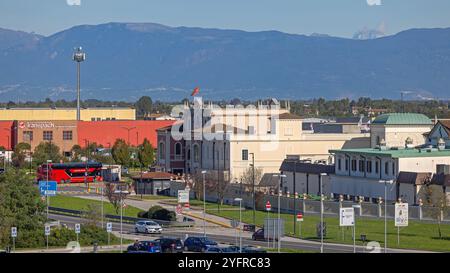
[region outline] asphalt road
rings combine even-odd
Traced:
[[[123,223],[122,227],[124,236],[124,238],[133,239],[137,237],[141,239],[146,238],[151,239],[155,239],[163,236],[168,237],[175,237],[184,239],[186,235],[203,235],[203,231],[197,231],[190,229],[185,229],[175,228],[165,229],[161,235],[140,234],[136,234],[134,230],[134,225]],[[312,252],[320,252],[320,243],[311,241],[299,240],[294,241],[289,238],[285,238],[281,243],[281,248],[301,250]],[[234,245],[236,244],[236,237],[229,234],[217,234],[217,230],[215,231],[210,229],[206,231],[208,238],[209,238],[219,243]],[[347,245],[324,243],[324,253],[353,253],[353,245]],[[75,223],[82,223],[86,222],[86,219],[76,217],[53,214],[51,214],[50,217],[73,228]],[[248,234],[242,237],[242,246],[252,245],[251,246],[267,247],[267,241],[254,241],[249,238],[250,233],[244,232]],[[423,251],[406,250],[392,249],[388,249],[388,253],[402,253],[421,252]],[[371,252],[364,247],[358,245],[356,248],[356,252],[361,253],[366,253]],[[113,225],[113,231],[120,233],[120,223],[115,222]],[[270,247],[273,248],[273,242],[270,242]],[[277,243],[275,243],[275,248],[277,247]],[[385,250],[381,249],[381,253]]]

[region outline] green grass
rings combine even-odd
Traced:
[[[193,208],[203,209],[203,201],[195,199],[191,199],[190,202],[190,207]],[[218,207],[217,203],[210,202],[206,202],[206,210],[210,210],[209,209],[217,211]],[[239,210],[239,207],[228,205],[221,205],[220,208],[225,210],[230,209],[235,210]],[[176,199],[172,199],[174,200],[170,200],[164,201],[164,203],[176,206],[178,203]]]
[[[130,196],[126,197],[129,199],[138,200],[175,200],[176,202],[176,197],[167,196],[159,195],[143,195],[141,199],[141,196],[138,194],[134,196]]]
[[[450,224],[443,224],[441,228],[444,239],[439,239],[437,225],[432,223],[427,223],[409,220],[409,226],[400,229],[400,245],[397,244],[397,229],[394,225],[393,221],[388,221],[388,247],[393,248],[400,248],[415,249],[435,251],[450,251]],[[374,219],[360,218],[356,217],[356,237],[358,246],[364,244],[360,239],[361,233],[367,236],[366,242],[371,241],[378,241],[383,247],[384,243],[384,220],[380,219]],[[353,244],[352,235],[352,228],[339,228],[338,216],[335,217],[326,217],[325,220],[327,227],[326,242]],[[302,239],[314,240],[318,240],[316,233],[316,226],[320,221],[320,216],[315,216],[305,215],[302,224]],[[221,210],[220,212],[215,208],[208,208],[208,213],[231,219],[239,219],[239,212],[231,210]],[[280,214],[285,222],[285,232],[289,235],[293,235],[294,215],[290,214]],[[256,225],[263,226],[264,220],[267,216],[267,212],[260,211],[256,211]],[[242,212],[242,221],[251,224],[253,221],[253,215],[252,210],[247,210]],[[297,222],[296,237],[299,235],[299,225]],[[277,218],[277,213],[271,213],[270,217]]]
[[[68,209],[86,211],[89,204],[96,204],[101,206],[101,201],[86,199],[75,197],[58,195],[50,198],[50,206],[53,207]],[[137,217],[138,213],[142,210],[132,206],[128,206],[123,209],[123,215],[130,217]],[[104,214],[108,214],[113,215],[120,215],[120,209],[118,214],[117,214],[113,206],[109,203],[108,199],[103,202],[104,208]]]
[[[281,248],[280,251],[282,253],[316,253],[318,252],[303,250],[297,249]],[[276,248],[266,248],[267,252],[270,253],[278,253],[278,249]]]

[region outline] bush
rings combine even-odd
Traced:
[[[152,206],[148,211],[144,212],[139,212],[138,215],[139,218],[143,218],[160,220],[169,221],[174,221],[176,220],[176,216],[175,212],[171,211],[168,210],[160,206]]]

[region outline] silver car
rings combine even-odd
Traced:
[[[135,232],[138,233],[155,233],[160,234],[162,231],[162,227],[157,223],[153,221],[147,221],[138,221],[135,225]]]

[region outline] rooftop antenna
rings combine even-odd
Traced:
[[[77,47],[79,48],[75,48],[75,51],[73,55],[73,61],[77,62],[77,121],[79,121],[81,120],[80,109],[80,63],[86,60],[86,54],[82,51],[82,47]]]

